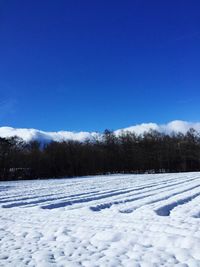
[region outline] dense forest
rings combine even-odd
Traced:
[[[120,136],[116,136],[112,131],[106,130],[100,140],[88,140],[84,142],[73,141],[53,142],[44,144],[37,141],[26,143],[22,140],[16,137],[8,138],[0,138],[0,180],[27,179],[68,177],[112,173],[142,173],[196,171],[200,171],[200,134],[191,128],[186,134],[178,133],[166,134],[155,131],[150,131],[138,136],[130,132],[123,132]]]

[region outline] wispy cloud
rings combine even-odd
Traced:
[[[0,120],[2,120],[11,114],[14,114],[16,110],[16,106],[17,102],[16,99],[12,98],[2,98],[4,99],[0,99]]]
[[[175,41],[181,41],[187,39],[193,39],[191,38],[199,37],[200,35],[200,31],[196,31],[196,32],[185,34],[180,36],[175,39]]]

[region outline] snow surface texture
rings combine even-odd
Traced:
[[[106,267],[158,267],[162,266],[171,267],[200,267],[200,173],[183,173],[179,174],[122,175],[89,177],[72,179],[7,182],[0,183],[0,267],[27,266],[47,267],[76,266],[95,267],[99,266]]]
[[[17,136],[28,142],[32,140],[38,140],[42,142],[55,141],[62,142],[60,141],[71,140],[84,141],[88,139],[93,140],[96,138],[101,138],[102,134],[95,132],[71,132],[67,131],[49,132],[33,129],[20,129],[9,127],[0,127],[0,137],[10,137]],[[165,124],[159,125],[155,123],[145,123],[122,129],[116,130],[115,133],[117,135],[127,131],[136,133],[137,134],[142,134],[149,131],[150,129],[155,130],[166,133],[179,132],[186,133],[190,128],[194,128],[195,130],[200,131],[200,123],[196,122],[196,123],[189,122],[177,120]]]

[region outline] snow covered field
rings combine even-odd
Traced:
[[[181,173],[177,174],[129,175],[101,176],[73,179],[26,181],[14,182],[0,182],[0,266],[7,267],[37,266],[42,267],[51,266],[89,266],[116,267],[120,266],[131,267],[173,266],[182,267],[195,267],[200,266],[200,173]]]

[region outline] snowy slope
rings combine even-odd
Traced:
[[[170,267],[195,267],[200,266],[200,173],[182,173],[176,174],[128,175],[101,176],[71,179],[6,182],[0,183],[0,266],[37,266],[41,267],[50,266],[89,266],[116,267],[121,266],[130,267],[158,267],[163,266]]]
[[[95,132],[72,132],[68,131],[48,132],[43,131],[35,129],[18,128],[6,127],[0,127],[0,137],[5,137],[3,138],[17,136],[28,142],[32,140],[37,140],[42,142],[55,141],[60,142],[64,140],[69,140],[84,141],[87,139],[92,140],[95,138],[101,138],[102,134]],[[200,123],[196,122],[197,123],[183,121],[179,120],[175,120],[165,124],[148,123],[144,123],[126,128],[117,130],[115,132],[116,135],[118,135],[125,131],[133,132],[136,134],[142,134],[149,131],[150,129],[155,130],[166,133],[179,132],[186,133],[190,128],[194,128],[198,133],[200,130]]]

